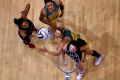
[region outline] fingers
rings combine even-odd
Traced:
[[[47,49],[44,45],[44,49],[47,50]]]
[[[41,51],[45,52],[45,49],[44,48],[40,48],[40,52]]]
[[[45,47],[41,48],[38,50],[45,52],[47,52],[49,50]]]

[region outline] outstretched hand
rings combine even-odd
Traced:
[[[48,50],[45,46],[44,48],[40,48],[40,51],[47,52],[48,52]]]

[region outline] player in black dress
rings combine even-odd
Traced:
[[[21,18],[15,19],[17,18],[14,18],[14,22],[18,27],[18,33],[20,37],[26,45],[27,45],[31,48],[35,48],[35,45],[32,43],[31,42],[32,35],[33,31],[37,32],[37,30],[31,20],[30,21],[27,17],[30,7],[30,4],[27,4],[24,10],[25,11],[20,12],[22,13]]]

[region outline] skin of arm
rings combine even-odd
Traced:
[[[63,49],[63,46],[68,42],[70,38],[69,37],[65,37],[62,42],[60,46],[58,48],[56,52],[54,51],[52,51],[48,50],[45,46],[44,49],[40,49],[40,50],[48,53],[54,56],[58,56]]]
[[[25,9],[19,13],[22,13],[21,18],[22,18],[26,19],[29,11],[30,9],[30,4],[28,3],[25,7]],[[37,32],[37,27],[36,29],[34,25],[32,26],[33,28],[33,30]]]
[[[59,6],[61,10],[61,15],[60,16],[61,18],[64,14],[64,7],[63,3],[59,0],[52,0],[55,1],[58,6]]]
[[[28,13],[30,9],[30,4],[28,3],[23,11],[21,11],[22,15],[20,16],[23,18],[27,18]]]
[[[84,55],[81,60],[83,62],[87,61],[86,60],[86,54],[84,52]],[[83,54],[83,53],[82,52],[82,54]]]
[[[84,55],[81,61],[84,62],[86,61],[86,55],[87,55],[89,51],[89,47],[90,46],[86,45],[82,47],[81,46],[80,51],[85,52],[81,54],[85,54]]]

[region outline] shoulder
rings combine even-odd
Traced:
[[[78,43],[76,44],[80,47],[84,47],[83,46],[87,45],[86,41],[82,39],[78,38],[76,42]]]
[[[61,5],[61,1],[59,0],[53,0],[59,7]]]
[[[47,15],[46,14],[45,6],[44,6],[41,11],[41,14]]]

